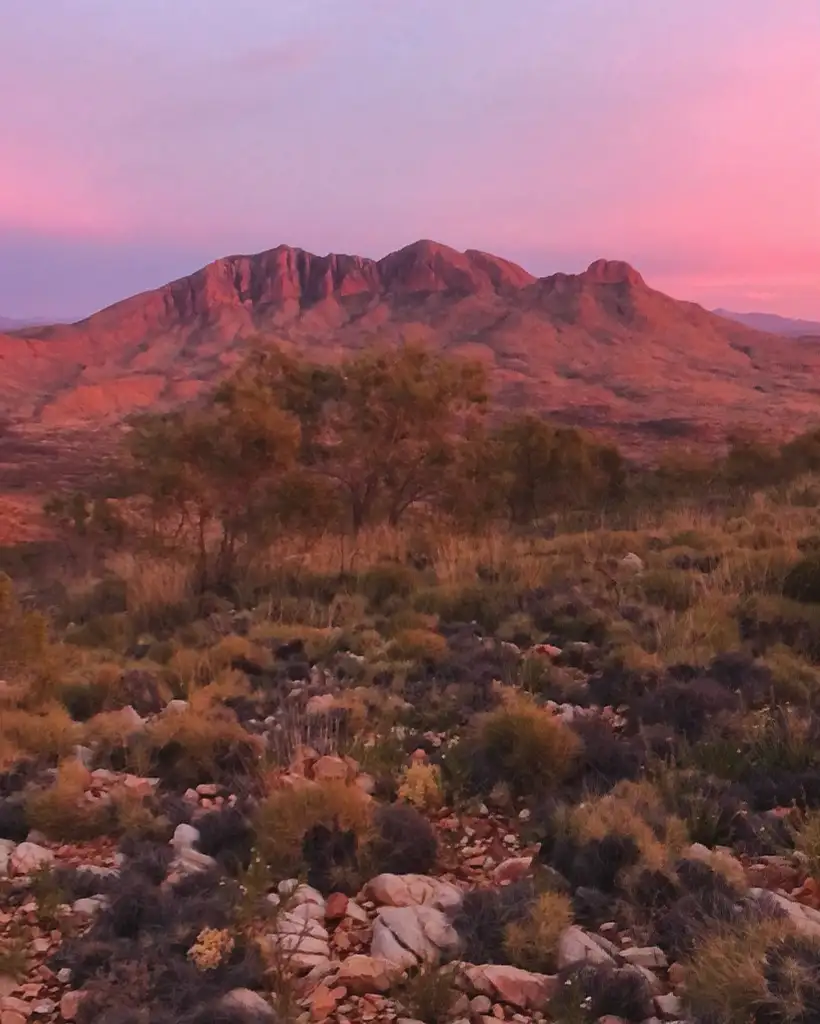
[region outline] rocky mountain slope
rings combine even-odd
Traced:
[[[556,274],[539,280],[511,262],[476,251],[460,252],[423,240],[377,261],[346,255],[317,256],[284,246],[257,255],[227,257],[166,286],[122,301],[76,324],[32,328],[0,335],[0,410],[13,421],[42,430],[85,429],[115,422],[137,409],[170,407],[195,395],[241,360],[248,338],[256,335],[329,361],[372,341],[418,340],[486,362],[500,403],[547,412],[560,420],[606,430],[633,449],[670,436],[712,442],[741,422],[780,434],[810,425],[818,414],[816,373],[820,366],[820,344],[802,343],[757,331],[651,289],[629,264],[600,260],[578,275]]]

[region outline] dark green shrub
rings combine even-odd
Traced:
[[[788,572],[784,581],[783,592],[785,597],[803,603],[820,604],[820,554],[812,553],[794,565]]]

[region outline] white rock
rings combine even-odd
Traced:
[[[369,920],[367,912],[357,903],[353,900],[349,900],[346,907],[345,916],[358,923],[367,924]]]
[[[414,874],[400,875],[386,873],[373,878],[365,888],[365,896],[377,904],[393,907],[405,907],[419,905],[428,905],[442,910],[454,909],[460,905],[463,899],[463,892],[453,884],[427,876]]]
[[[187,711],[189,707],[189,702],[184,699],[174,699],[170,700],[163,710],[162,714],[178,714]]]
[[[101,911],[107,904],[107,899],[102,896],[94,896],[76,900],[72,905],[72,912],[83,915],[88,917],[92,917]]]
[[[644,561],[636,554],[632,552],[628,552],[620,561],[620,566],[624,569],[633,572],[642,572],[645,566]]]
[[[217,865],[215,859],[192,848],[184,848],[179,850],[170,867],[170,872],[185,875],[191,875],[205,872],[214,869]]]
[[[557,962],[559,971],[574,963],[585,962],[592,964],[613,963],[613,958],[580,927],[573,925],[566,929],[562,934],[559,940]]]
[[[266,1020],[275,1018],[275,1014],[271,1006],[257,993],[245,988],[233,990],[225,995],[220,1002],[223,1008],[229,1010],[244,1011],[250,1014],[254,1014]]]
[[[14,849],[15,845],[11,840],[4,839],[0,839],[0,878],[5,877],[8,873],[11,854]]]
[[[666,967],[668,962],[665,953],[658,947],[630,947],[621,951],[620,955],[626,961],[634,966],[650,969],[660,969]]]
[[[447,918],[441,911],[431,906],[410,906],[406,907],[382,907],[374,924],[373,939],[371,950],[372,954],[404,967],[413,966],[405,955],[399,958],[397,947],[409,952],[419,961],[435,964],[444,956],[454,956],[460,945],[459,937]]]
[[[52,851],[31,842],[24,842],[15,847],[10,856],[8,867],[11,875],[27,875],[50,866],[54,861],[54,855]]]
[[[195,848],[200,839],[200,831],[191,825],[186,823],[181,823],[176,827],[171,841],[171,845],[175,850],[180,851]]]

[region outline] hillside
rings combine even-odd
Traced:
[[[317,256],[283,246],[258,255],[227,257],[162,288],[129,298],[76,324],[29,328],[0,336],[0,410],[16,423],[40,431],[99,428],[139,409],[168,407],[190,398],[241,360],[248,338],[256,335],[330,361],[370,341],[415,339],[481,359],[489,366],[499,402],[544,411],[561,420],[605,430],[634,450],[670,436],[709,442],[721,438],[728,427],[747,422],[778,434],[807,426],[816,419],[820,346],[765,334],[652,290],[628,264],[600,260],[578,275],[558,274],[539,279],[505,260],[476,251],[460,252],[423,240],[377,261],[346,255]]]

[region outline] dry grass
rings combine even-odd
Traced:
[[[581,748],[581,740],[559,717],[524,694],[506,689],[502,706],[490,712],[477,716],[469,739],[474,765],[493,782],[503,781],[517,794],[545,795],[569,775]]]
[[[108,557],[106,569],[125,584],[127,612],[139,624],[146,627],[159,620],[171,610],[184,606],[193,597],[195,576],[192,562],[169,558],[160,558],[128,552],[119,552]]]
[[[573,922],[572,901],[566,894],[554,892],[546,892],[539,895],[524,921],[508,924],[504,933],[504,949],[513,964],[525,970],[551,974],[556,968],[556,956],[561,935]]]
[[[359,786],[340,781],[320,783],[295,778],[290,785],[275,785],[258,808],[255,821],[259,850],[274,877],[281,878],[298,876],[303,872],[302,843],[305,835],[315,824],[354,831],[361,846],[372,836],[373,801]]]
[[[795,933],[789,922],[757,922],[744,928],[732,929],[715,925],[706,930],[691,959],[686,964],[686,1001],[697,1019],[717,1020],[724,1024],[746,1024],[755,1018],[755,1012],[770,999],[764,973],[764,960],[768,949]],[[769,1018],[784,1021],[802,1019],[799,1007],[782,1005],[783,1016]],[[781,993],[783,1004],[787,1003],[787,993]]]
[[[50,838],[63,841],[93,838],[110,830],[113,816],[109,804],[99,801],[91,802],[86,797],[86,791],[90,783],[90,772],[76,759],[68,759],[59,766],[54,783],[50,788],[30,791],[26,800],[26,815],[32,827]]]
[[[650,782],[621,782],[609,793],[602,797],[585,801],[572,810],[570,821],[572,831],[583,841],[603,838],[608,835],[628,836],[634,840],[641,854],[642,865],[653,870],[664,870],[675,860],[688,841],[686,827],[680,819],[667,813],[660,794]]]

